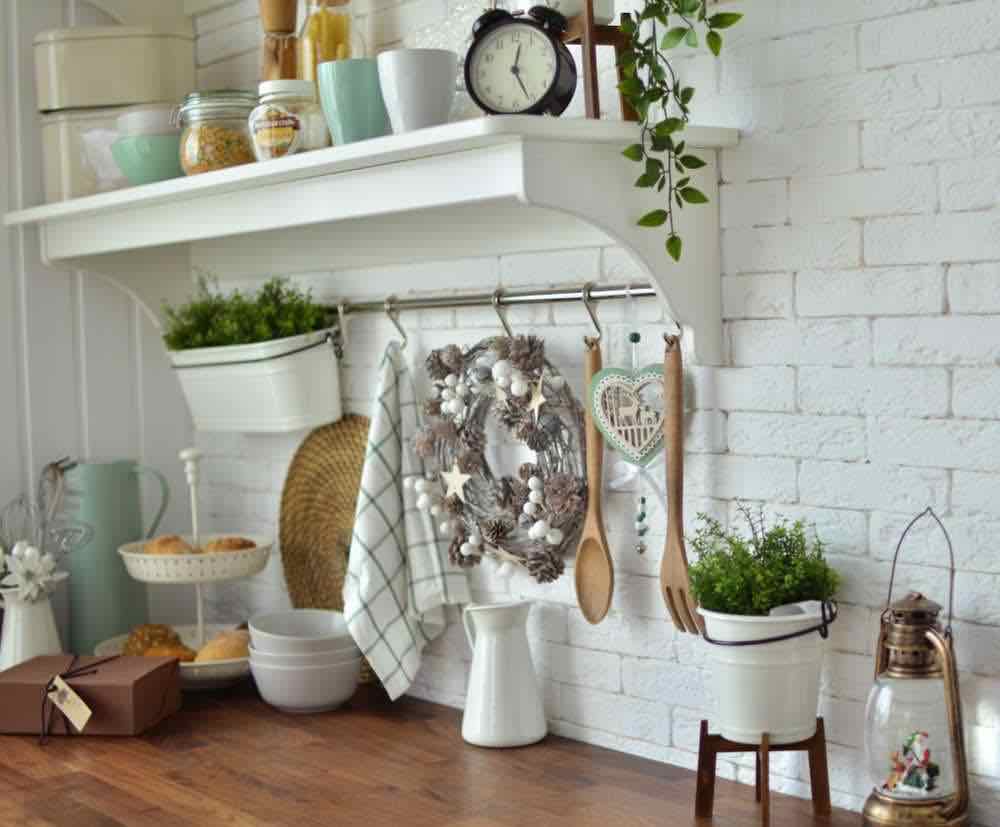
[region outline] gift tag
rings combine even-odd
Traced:
[[[49,693],[49,699],[56,708],[60,710],[78,732],[82,732],[92,715],[92,711],[74,690],[60,677],[56,676],[53,680],[53,685]]]

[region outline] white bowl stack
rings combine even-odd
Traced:
[[[255,616],[249,621],[250,645],[250,668],[262,698],[271,705],[287,713],[306,714],[333,710],[351,698],[359,684],[362,655],[349,633],[342,613],[316,609],[294,609]]]

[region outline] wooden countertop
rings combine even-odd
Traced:
[[[369,827],[574,827],[624,825],[754,827],[760,823],[752,788],[722,781],[717,784],[715,820],[696,820],[693,815],[695,785],[693,772],[556,737],[522,750],[486,750],[465,745],[460,738],[460,712],[409,698],[392,705],[374,690],[363,691],[343,710],[318,716],[290,717],[263,705],[249,687],[229,693],[186,693],[183,710],[142,738],[54,737],[42,748],[34,737],[0,737],[0,824],[81,827],[217,825],[269,825]],[[772,798],[773,827],[857,827],[858,815],[837,810],[830,819],[814,819],[808,802],[776,795]]]

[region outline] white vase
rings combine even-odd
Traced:
[[[48,596],[42,596],[32,603],[21,599],[16,588],[0,589],[4,607],[2,634],[0,641],[0,672],[37,656],[61,654],[62,648],[51,602]]]
[[[815,733],[821,672],[825,641],[817,631],[787,640],[756,645],[732,646],[708,644],[714,689],[718,699],[717,716],[711,723],[725,738],[740,743],[760,743],[762,734],[768,732],[770,744],[785,744],[807,739]],[[809,602],[773,610],[782,613],[769,616],[745,616],[725,614],[699,609],[705,620],[707,638],[718,641],[749,641],[781,636],[817,626],[821,620],[821,603]]]
[[[487,747],[516,747],[534,743],[545,737],[547,730],[541,695],[532,660],[526,632],[526,624],[531,605],[530,601],[491,604],[471,604],[465,607],[463,617],[467,636],[473,651],[473,657],[462,727],[462,738],[470,744]]]

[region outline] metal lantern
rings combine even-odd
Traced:
[[[881,627],[876,651],[875,682],[867,702],[865,739],[868,765],[874,786],[863,810],[865,827],[957,827],[968,824],[968,780],[961,705],[951,626],[955,571],[951,540],[937,515],[929,508],[909,522],[895,549],[886,607],[881,616]],[[950,556],[949,603],[947,625],[942,629],[937,623],[942,607],[917,592],[893,602],[892,593],[897,561],[902,544],[911,528],[926,515],[934,519],[946,538]]]

